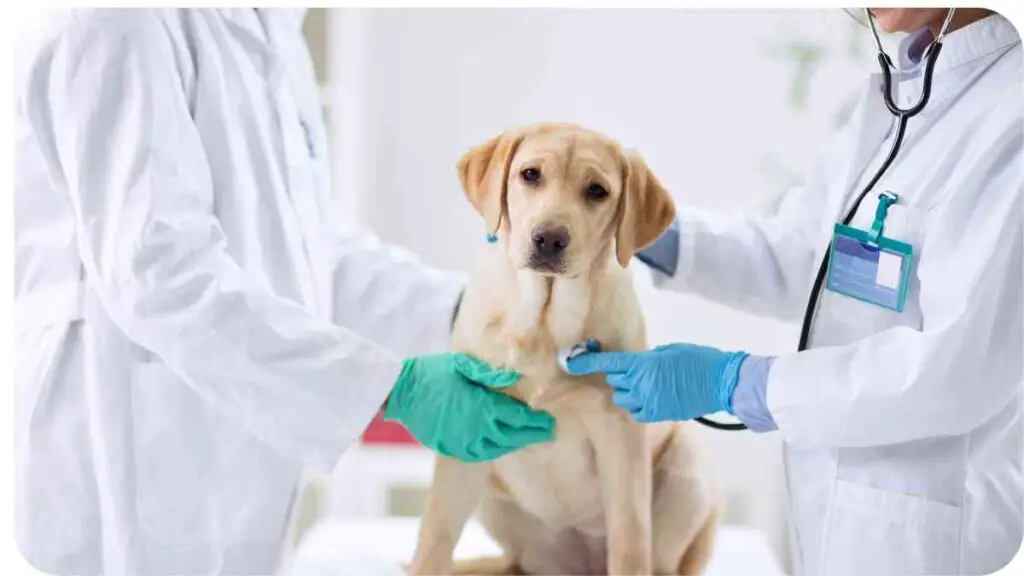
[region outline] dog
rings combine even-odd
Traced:
[[[456,164],[464,194],[483,218],[492,241],[468,283],[453,329],[453,348],[521,374],[519,382],[501,391],[556,418],[556,433],[553,442],[530,446],[490,463],[470,464],[439,456],[413,560],[407,568],[411,574],[698,574],[705,568],[714,541],[719,506],[716,484],[681,423],[638,424],[612,404],[604,376],[570,377],[558,367],[556,351],[594,337],[605,350],[645,350],[645,326],[626,266],[636,250],[649,245],[668,227],[676,214],[672,199],[639,155],[595,132],[574,125],[544,123],[514,128],[467,152]],[[453,565],[452,553],[466,521],[474,512],[505,555]]]

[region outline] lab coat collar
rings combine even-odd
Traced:
[[[1000,14],[992,14],[946,35],[943,41],[942,50],[935,65],[936,72],[969,63],[998,51],[1020,43],[1020,38],[1017,31],[1011,22]],[[921,58],[925,49],[933,37],[927,27],[907,35],[900,43],[898,51],[898,65],[902,71],[911,71],[921,64]]]

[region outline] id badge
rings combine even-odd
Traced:
[[[869,232],[836,223],[831,248],[826,287],[831,291],[901,313],[904,308],[913,253],[912,246],[906,243],[881,236],[871,243]]]

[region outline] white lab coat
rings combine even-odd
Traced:
[[[897,160],[860,207],[852,224],[867,230],[875,213],[878,191],[892,190],[901,196],[885,221],[885,235],[912,243],[915,253],[906,308],[901,314],[823,290],[808,351],[778,358],[770,370],[766,400],[783,438],[796,568],[806,574],[982,574],[1006,565],[1021,545],[1024,489],[1021,404],[1022,370],[1022,195],[1024,160],[1022,109],[1022,51],[1018,34],[1004,17],[992,16],[949,34],[938,58],[930,103],[921,115],[910,120],[906,140]],[[655,275],[659,285],[686,291],[757,314],[799,322],[834,225],[879,166],[888,149],[894,120],[883,104],[881,73],[870,77],[856,112],[800,188],[792,191],[772,218],[722,217],[682,209],[679,267],[673,279]],[[898,84],[898,104],[908,108],[920,95],[920,74],[906,74]],[[904,40],[899,59],[909,68],[909,55],[927,40],[920,32]]]
[[[16,531],[18,546],[34,565],[48,572],[84,574],[257,574],[275,571],[291,499],[303,464],[331,467],[381,406],[400,369],[400,356],[444,349],[462,280],[427,269],[413,257],[363,236],[343,236],[331,215],[325,134],[313,71],[301,34],[301,12],[237,10],[96,10],[48,14],[19,44],[16,67],[16,347],[17,413]]]

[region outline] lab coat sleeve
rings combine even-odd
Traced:
[[[884,445],[926,438],[967,433],[991,419],[1012,402],[1020,400],[1024,338],[1022,294],[1022,181],[1022,124],[1018,100],[1011,101],[977,130],[988,138],[986,145],[967,150],[949,181],[947,196],[930,210],[928,231],[921,244],[918,274],[923,325],[920,331],[907,327],[892,328],[845,346],[816,348],[776,360],[771,369],[767,389],[769,409],[785,439],[796,444],[838,447]]]
[[[371,234],[336,234],[334,245],[333,319],[336,323],[371,339],[404,356],[412,356],[447,351],[455,312],[465,285],[464,276],[433,269],[411,253],[398,247],[385,245]]]
[[[652,268],[653,283],[660,288],[685,292],[753,314],[791,321],[801,318],[815,267],[815,251],[824,240],[821,233],[832,214],[826,181],[835,179],[835,174],[847,170],[855,122],[850,122],[835,136],[804,182],[786,193],[776,212],[767,216],[746,214],[724,215],[677,204],[677,215],[678,261],[672,276]]]
[[[247,272],[228,254],[223,231],[213,211],[214,193],[208,164],[184,94],[169,40],[153,10],[102,10],[80,14],[36,54],[30,78],[29,116],[56,173],[62,175],[76,217],[77,241],[87,281],[116,325],[132,340],[158,357],[204,400],[284,456],[330,468],[378,410],[400,372],[400,361],[375,343],[314,316],[296,304],[276,296],[260,278]]]
[[[731,411],[751,432],[762,432],[775,431],[777,427],[767,407],[766,393],[768,377],[774,357],[748,356],[742,363],[738,376],[738,381],[731,398]]]

